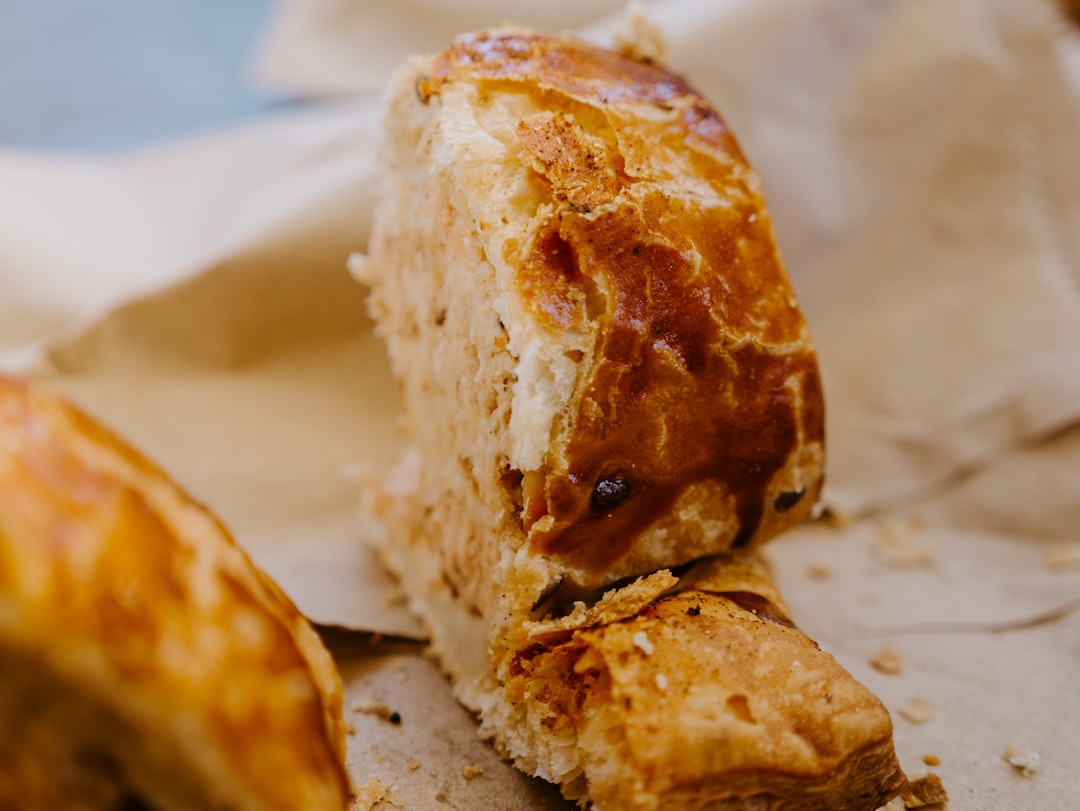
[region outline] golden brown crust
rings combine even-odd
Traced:
[[[428,103],[454,83],[472,83],[482,95],[499,92],[527,95],[545,109],[522,118],[515,129],[530,167],[554,202],[535,234],[505,259],[516,266],[520,295],[552,331],[584,330],[593,334],[593,351],[585,353],[577,391],[547,460],[523,504],[523,520],[533,548],[580,571],[583,585],[679,562],[659,559],[636,542],[674,512],[708,512],[708,503],[725,501],[735,520],[712,540],[712,552],[762,541],[806,516],[820,490],[824,413],[815,353],[776,246],[758,181],[718,113],[681,78],[660,68],[573,40],[513,28],[465,36],[436,58],[419,85]],[[792,490],[774,489],[785,468]]]
[[[789,621],[761,562],[745,555],[704,562],[683,588],[619,622],[576,630],[555,641],[523,650],[504,670],[509,700],[529,700],[542,705],[552,734],[577,737],[583,773],[570,793],[591,798],[598,808],[645,809],[755,808],[794,811],[873,811],[897,793],[905,780],[893,753],[891,720],[879,701]]]
[[[665,105],[679,98],[698,95],[685,80],[654,64],[629,58],[621,54],[569,37],[552,36],[522,28],[507,27],[462,35],[448,48],[434,58],[430,75],[421,77],[418,90],[426,99],[438,93],[444,83],[461,79],[518,82],[592,103],[615,105],[629,102]],[[729,135],[722,146],[725,151],[737,153],[735,142]]]
[[[153,463],[38,384],[0,376],[0,655],[13,666],[0,671],[0,682],[20,670],[40,674],[56,688],[41,694],[38,708],[7,705],[1,735],[9,745],[21,731],[41,743],[23,750],[15,787],[26,792],[33,758],[61,766],[66,746],[89,747],[118,789],[180,807],[284,809],[345,808],[347,797],[340,684],[332,661],[308,623],[285,596],[239,549],[219,522],[177,488]],[[82,730],[48,725],[49,705],[79,707],[102,725],[88,739]],[[139,768],[154,772],[168,765],[169,771],[151,782]]]

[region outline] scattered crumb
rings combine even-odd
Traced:
[[[386,759],[386,755],[380,752],[375,754],[374,759],[375,763],[383,763]]]
[[[668,689],[669,683],[668,679],[665,674],[661,673],[657,673],[655,678],[655,682],[658,688],[661,692],[665,692]]]
[[[1052,569],[1060,571],[1080,566],[1080,543],[1068,543],[1066,544],[1057,544],[1048,548],[1045,553],[1045,562]]]
[[[923,763],[928,766],[935,767],[939,766],[941,762],[940,758],[934,754],[925,754],[922,758]]]
[[[834,506],[826,505],[820,503],[813,508],[811,516],[812,520],[820,522],[832,528],[838,529],[843,528],[851,524],[851,518]]]
[[[422,764],[419,760],[414,757],[410,757],[407,761],[407,766],[410,771],[415,771],[419,769]]]
[[[903,669],[903,664],[899,653],[894,649],[887,646],[870,657],[869,662],[874,668],[880,672],[891,675],[898,675],[902,673]]]
[[[371,701],[369,702],[357,702],[352,705],[352,710],[357,713],[368,714],[374,715],[392,724],[400,724],[402,719],[399,713],[390,709],[385,703]]]
[[[892,568],[911,568],[930,565],[937,561],[937,551],[927,540],[920,520],[912,517],[887,519],[879,523],[877,536],[872,546],[873,555],[883,564]]]
[[[347,735],[352,736],[356,734],[356,730],[355,725],[350,722],[345,722],[345,730]]]
[[[483,773],[483,767],[475,764],[465,766],[463,770],[463,775],[467,780],[471,780],[482,775]]]
[[[948,801],[948,796],[941,780],[937,775],[929,774],[924,777],[908,782],[900,794],[905,809],[916,809],[942,805]]]
[[[391,607],[401,607],[407,605],[407,597],[405,593],[400,587],[394,585],[387,588],[384,592],[384,600],[387,605]]]
[[[922,724],[927,722],[933,718],[935,713],[934,706],[927,700],[919,696],[915,696],[908,700],[906,704],[899,708],[899,714],[908,721],[915,724]]]
[[[1040,753],[1030,748],[1010,745],[1005,747],[1003,754],[1004,759],[1024,777],[1032,777],[1039,768],[1041,758]]]
[[[392,666],[396,671],[400,672],[404,672],[406,667],[406,663],[405,659],[401,657],[398,657],[392,660]]]
[[[666,45],[662,32],[646,14],[644,4],[638,0],[628,4],[621,23],[612,32],[613,44],[620,53],[629,58],[649,63],[663,63],[665,59]]]
[[[632,638],[633,644],[647,655],[651,655],[655,652],[655,647],[644,631],[638,631]]]
[[[367,811],[386,798],[389,788],[380,778],[374,777],[363,785],[354,787],[352,797],[351,811]]]
[[[811,579],[818,580],[824,580],[830,578],[832,574],[832,570],[825,562],[819,561],[812,561],[807,568],[807,574]]]
[[[366,278],[365,273],[367,266],[367,256],[359,252],[353,252],[348,257],[346,267],[349,272],[356,280],[361,281]]]
[[[859,594],[859,601],[865,605],[876,605],[880,603],[882,599],[882,597],[880,593],[872,591],[864,591]]]

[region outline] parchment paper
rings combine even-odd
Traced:
[[[785,257],[820,346],[829,412],[828,504],[847,524],[821,523],[789,533],[769,550],[799,625],[883,698],[893,713],[901,762],[913,777],[929,770],[941,774],[956,809],[1075,808],[1080,796],[1080,618],[1080,471],[1080,42],[1049,0],[816,0],[812,2],[675,0],[646,6],[669,40],[669,61],[715,101],[763,177]],[[394,460],[396,393],[363,311],[363,292],[345,273],[345,257],[366,243],[374,186],[379,87],[405,52],[436,47],[450,31],[527,15],[534,4],[373,4],[334,0],[284,1],[255,64],[262,79],[315,95],[356,95],[216,134],[104,160],[0,151],[0,364],[43,374],[154,456],[223,517],[260,564],[319,622],[415,638],[420,629],[393,599],[392,586],[355,539],[351,470]],[[521,777],[483,747],[467,749],[473,727],[417,644],[367,645],[366,637],[330,635],[349,687],[356,730],[349,756],[354,779],[380,807],[545,808],[560,805],[548,789]],[[543,24],[554,29],[581,25],[611,5],[545,4]],[[901,673],[884,673],[869,662],[888,647],[898,656]],[[370,712],[372,702],[393,703],[404,723],[392,725]]]

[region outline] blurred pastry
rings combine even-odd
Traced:
[[[348,799],[340,684],[333,662],[315,632],[287,598],[238,548],[224,527],[150,461],[40,384],[0,376],[0,809],[119,809],[284,811],[346,809]]]

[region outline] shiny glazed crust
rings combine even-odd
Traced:
[[[312,628],[283,594],[234,543],[224,528],[144,457],[39,384],[0,376],[0,807],[68,809],[345,809],[348,800],[340,685],[333,662]]]

